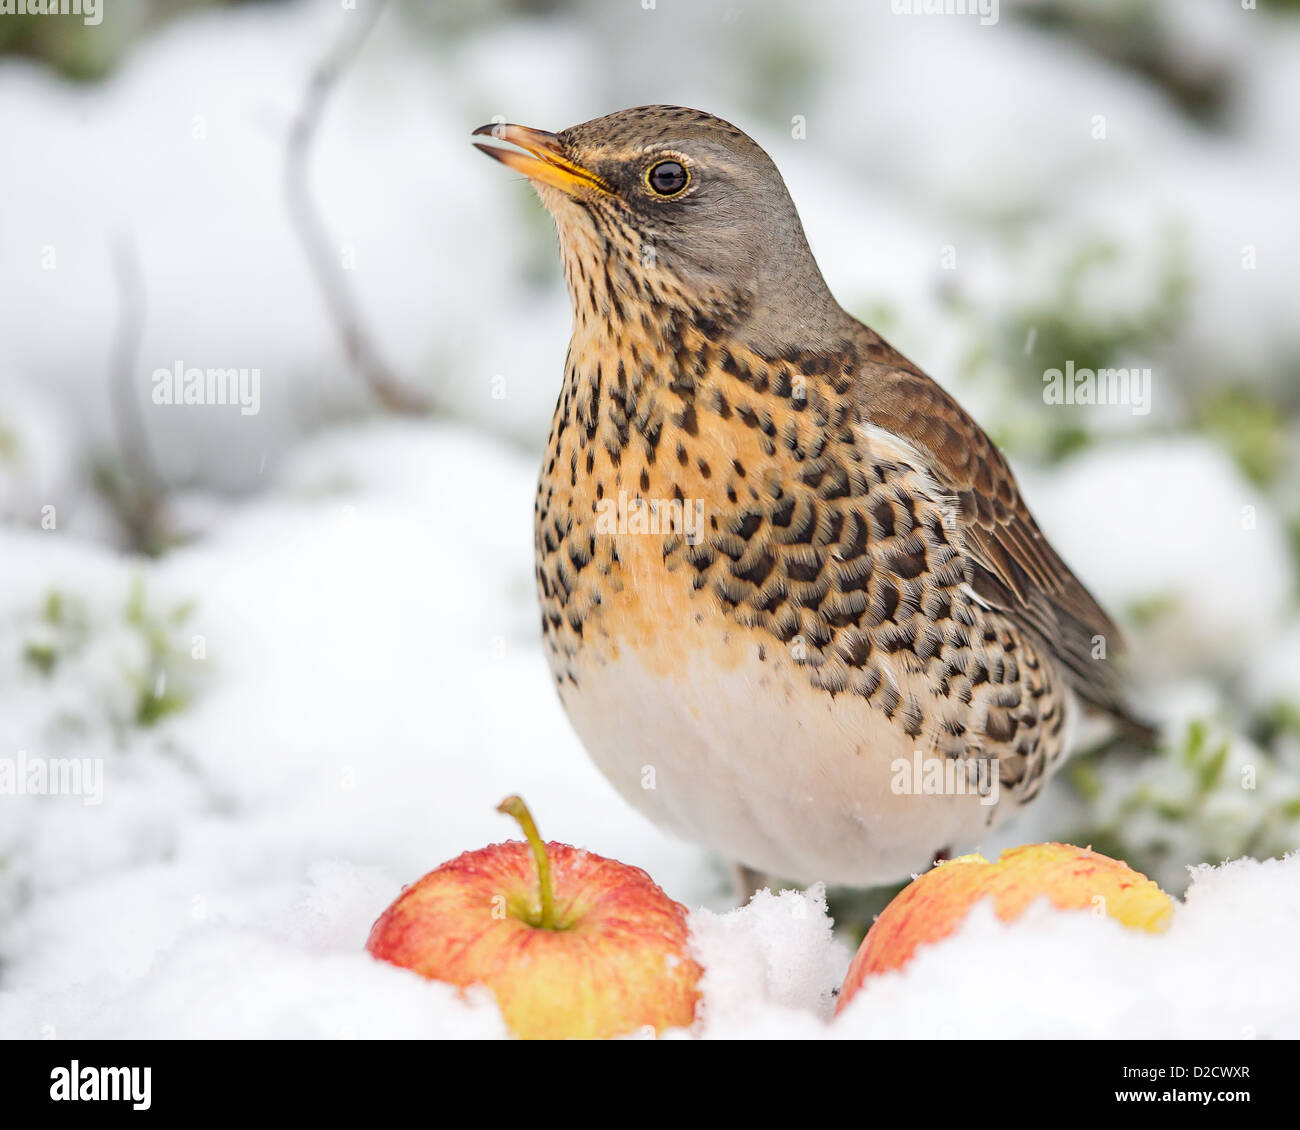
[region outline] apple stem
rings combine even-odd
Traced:
[[[549,860],[545,844],[540,835],[533,818],[525,802],[517,795],[511,795],[501,802],[497,810],[514,818],[520,826],[533,852],[537,866],[540,895],[540,915],[535,925],[545,929],[555,929],[554,897]]]

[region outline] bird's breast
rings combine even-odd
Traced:
[[[1008,786],[1034,791],[1062,746],[1063,711],[1052,670],[1032,641],[971,599],[959,533],[949,528],[946,500],[907,447],[860,425],[847,395],[851,358],[815,355],[761,358],[698,327],[676,325],[598,345],[574,339],[539,483],[536,510],[537,581],[551,666],[567,704],[595,684],[601,668],[630,659],[665,699],[686,689],[702,669],[723,675],[777,659],[803,688],[791,705],[800,715],[850,699],[886,728],[902,743],[950,757],[988,750],[1001,756]]]

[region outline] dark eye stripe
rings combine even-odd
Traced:
[[[671,160],[657,162],[647,171],[646,180],[652,191],[661,196],[672,196],[681,192],[689,182],[689,174],[679,162]]]

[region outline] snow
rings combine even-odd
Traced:
[[[1109,768],[1090,808],[1059,778],[985,852],[1118,818],[1136,793],[1190,807],[1179,821],[1150,808],[1124,818],[1134,845],[1165,846],[1157,879],[1181,895],[1188,864],[1217,864],[1248,851],[1261,803],[1283,810],[1300,794],[1300,735],[1281,738],[1276,757],[1244,731],[1250,713],[1300,701],[1300,633],[1285,497],[1248,481],[1221,448],[1186,426],[1197,380],[1282,388],[1298,354],[1295,69],[1300,26],[1223,11],[1213,0],[1162,0],[1182,65],[1234,77],[1225,126],[1192,127],[1163,92],[1083,47],[1016,20],[895,19],[884,5],[746,5],[733,23],[710,4],[633,15],[583,0],[542,19],[465,15],[455,29],[387,17],[330,106],[312,164],[312,186],[366,320],[398,374],[436,400],[438,421],[384,422],[350,373],[297,245],[282,198],[282,144],[310,67],[346,17],[316,0],[205,13],[165,24],[104,84],[71,86],[27,61],[0,60],[0,148],[25,155],[7,170],[0,230],[0,758],[88,759],[103,772],[103,796],[0,796],[0,1037],[495,1037],[505,1034],[494,1003],[374,962],[362,950],[369,926],[405,884],[467,849],[514,834],[494,807],[508,792],[529,801],[544,834],[644,868],[690,910],[693,952],[705,967],[698,1024],[678,1037],[1300,1036],[1300,857],[1196,869],[1165,935],[1148,937],[1107,921],[1039,908],[1003,924],[978,907],[959,932],[871,985],[835,1019],[833,996],[853,952],[824,891],[764,893],[732,910],[724,862],[647,824],[604,781],[577,743],[551,686],[537,631],[530,525],[539,454],[569,331],[552,234],[525,184],[482,161],[468,131],[494,116],[555,127],[649,99],[700,104],[753,129],[784,171],[834,292],[854,311],[888,310],[886,334],[993,423],[1006,400],[989,370],[965,365],[971,327],[1023,310],[1050,290],[1082,239],[1112,237],[1125,251],[1080,288],[1078,312],[1103,324],[1159,288],[1163,233],[1172,225],[1188,246],[1191,312],[1158,364],[1152,416],[1098,428],[1100,442],[1048,468],[1015,461],[1028,500],[1062,554],[1125,624],[1134,654],[1133,696],[1172,738],[1159,758]],[[106,372],[119,299],[110,248],[126,232],[144,278],[145,330],[134,374],[147,435],[189,536],[155,560],[127,556],[95,469],[116,455]],[[179,362],[262,372],[258,415],[151,406],[149,373]],[[1222,782],[1191,798],[1178,740],[1193,721],[1227,744]],[[1259,267],[1241,269],[1242,245],[1258,245]],[[1089,137],[1092,114],[1108,118],[1104,142]],[[1151,601],[1164,610],[1139,624],[1131,610]],[[1294,821],[1265,848],[1296,845]],[[807,117],[807,138],[791,136],[791,117]]]
[[[1250,1022],[1265,1036],[1296,1022],[1300,991],[1280,944],[1300,920],[1300,858],[1199,873],[1169,935],[1154,941],[1053,913],[1012,928],[975,918],[968,928],[832,1022],[833,995],[852,953],[832,929],[823,891],[760,893],[747,908],[726,912],[725,876],[703,852],[662,835],[624,807],[582,753],[557,704],[533,631],[528,520],[532,462],[446,425],[386,424],[329,433],[290,460],[270,497],[249,503],[216,524],[208,537],[147,567],[51,534],[7,533],[0,552],[17,567],[3,596],[6,622],[29,620],[50,588],[83,594],[93,637],[66,680],[10,669],[3,676],[25,709],[3,713],[7,749],[26,739],[32,754],[95,756],[105,761],[104,804],[88,809],[75,797],[7,798],[0,891],[15,914],[5,937],[0,1036],[414,1036],[502,1034],[494,1008],[375,964],[361,950],[370,925],[403,885],[459,851],[510,835],[494,805],[511,790],[528,798],[546,834],[643,867],[691,908],[694,951],[705,968],[700,1036],[1151,1034],[1178,1030],[1231,1035]],[[182,640],[204,637],[207,657],[191,662],[192,702],[154,728],[117,739],[100,718],[122,716],[131,701],[119,673],[136,643],[116,613],[143,571],[148,602],[162,610],[180,593],[202,594]],[[1190,969],[1213,999],[1171,1007]],[[472,488],[456,492],[439,485],[473,461]],[[1248,938],[1255,960],[1228,976]]]
[[[1105,444],[1070,461],[1048,482],[1028,481],[1025,492],[1048,537],[1082,578],[1104,596],[1109,606],[1122,608],[1155,596],[1167,597],[1172,609],[1157,627],[1141,633],[1143,667],[1158,663],[1185,667],[1189,653],[1223,666],[1237,662],[1289,614],[1294,582],[1285,533],[1269,504],[1220,450],[1197,438],[1158,438],[1118,446]],[[1234,589],[1224,578],[1249,577],[1249,585]]]
[[[746,906],[720,915],[702,907],[691,918],[691,950],[704,970],[699,986],[704,1001],[696,1011],[701,1033],[723,1038],[816,1032],[828,1023],[834,1011],[834,997],[852,955],[846,945],[834,936],[823,887],[819,884],[805,891],[758,891]]]

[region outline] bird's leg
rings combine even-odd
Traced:
[[[769,877],[763,872],[749,867],[736,861],[732,866],[733,882],[737,900],[739,906],[746,906],[756,892],[769,886]]]

